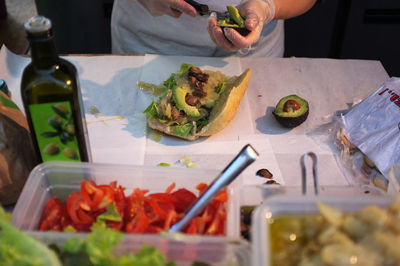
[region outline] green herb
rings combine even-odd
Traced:
[[[225,91],[226,87],[226,86],[225,82],[222,82],[219,84],[218,85],[215,90],[216,90],[216,93],[221,94]]]
[[[193,127],[194,127],[192,123],[187,123],[183,125],[177,125],[171,126],[172,129],[174,133],[175,134],[179,136],[185,137],[189,134]]]
[[[149,116],[155,118],[159,118],[159,117],[156,106],[157,106],[157,104],[153,99],[152,103],[142,112],[147,116]]]
[[[168,163],[162,163],[164,162],[160,163],[156,166],[165,167],[170,167],[170,164]]]

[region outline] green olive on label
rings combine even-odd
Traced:
[[[68,158],[73,159],[77,159],[78,157],[78,156],[75,150],[72,148],[67,147],[67,148],[64,149],[63,152]]]
[[[54,109],[57,109],[60,113],[64,114],[68,114],[69,112],[68,107],[63,104],[59,103],[55,105],[54,104]]]
[[[48,155],[54,155],[58,154],[60,149],[59,150],[59,145],[56,143],[49,143],[48,146],[47,144],[43,150],[44,153]]]
[[[56,129],[60,128],[62,124],[62,117],[58,115],[53,115],[49,117],[48,122],[49,125]]]
[[[67,124],[65,128],[66,132],[67,132],[71,135],[75,135],[75,128],[73,124]]]

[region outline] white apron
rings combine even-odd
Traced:
[[[194,18],[184,14],[178,19],[170,17],[166,15],[154,17],[136,0],[115,0],[113,8],[111,23],[112,47],[112,52],[116,54],[147,54],[174,55],[203,56],[230,56],[283,57],[284,44],[283,21],[274,20],[264,26],[260,39],[257,43],[252,45],[251,49],[246,53],[229,53],[224,51],[213,43],[207,31],[207,16],[197,16]],[[200,3],[209,5],[210,9],[215,10],[225,11],[227,5],[238,5],[241,0],[199,0]]]

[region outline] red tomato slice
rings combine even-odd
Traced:
[[[104,192],[101,189],[97,188],[94,182],[90,183],[86,180],[84,180],[81,184],[81,191],[82,197],[81,206],[83,210],[89,211],[98,208],[98,207],[102,201],[104,196]]]
[[[226,190],[224,190],[222,191],[216,194],[218,195],[215,196],[215,200],[222,202],[227,202],[228,198],[228,196]]]
[[[53,197],[49,199],[45,206],[40,219],[39,226],[39,231],[53,230],[58,231],[62,231],[66,221],[64,209],[64,203],[59,199],[54,196]]]
[[[196,187],[197,191],[198,189],[200,194],[207,188],[207,184],[205,183],[199,183]]]
[[[73,192],[68,198],[66,204],[67,208],[67,212],[73,223],[78,224],[90,224],[92,223],[94,219],[92,217],[85,213],[85,212],[82,208],[81,210],[80,204],[82,201],[82,197],[80,192]]]
[[[182,188],[170,194],[173,195],[175,199],[174,203],[176,211],[179,212],[184,212],[192,203],[197,197],[196,198],[195,194],[188,190],[183,188]]]
[[[131,233],[141,233],[145,232],[150,223],[150,221],[146,214],[144,210],[144,208],[141,208],[137,214],[131,222],[126,225],[126,232]]]
[[[165,193],[169,194],[170,193],[171,193],[173,189],[174,189],[176,185],[174,181],[166,190]]]
[[[99,189],[103,192],[103,196],[101,201],[99,205],[96,207],[100,208],[103,208],[107,206],[113,202],[114,200],[114,192],[113,188],[108,185],[101,185],[97,187]]]

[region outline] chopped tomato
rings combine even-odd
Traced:
[[[188,190],[183,188],[182,188],[170,194],[174,196],[175,200],[174,205],[175,203],[175,207],[178,212],[184,212],[194,201],[197,197],[196,198],[195,194]]]
[[[165,193],[168,194],[172,192],[176,185],[174,181],[166,190]]]
[[[196,187],[197,190],[199,190],[200,196],[207,187],[207,184],[203,183],[199,183]]]
[[[132,221],[126,225],[126,232],[131,233],[144,233],[150,223],[150,220],[147,216],[144,210],[144,208],[140,208],[139,212],[136,215]]]
[[[104,196],[104,192],[100,189],[96,187],[95,183],[90,183],[86,180],[84,180],[81,184],[81,191],[82,199],[80,205],[84,210],[89,211],[98,208],[98,207],[102,201]]]
[[[55,197],[51,198],[47,203],[41,215],[39,230],[53,230],[62,231],[69,225],[73,226],[77,231],[88,231],[99,215],[106,212],[114,216],[103,215],[107,226],[118,230],[130,233],[146,233],[153,234],[168,231],[170,227],[185,216],[185,210],[198,198],[195,194],[184,188],[175,190],[176,184],[172,183],[164,192],[148,194],[149,191],[138,188],[134,189],[130,195],[125,195],[125,190],[114,181],[107,185],[98,185],[93,181],[84,180],[81,184],[81,191],[70,194],[65,203]],[[224,191],[219,193],[208,205],[205,210],[191,221],[184,232],[191,234],[225,235],[225,229],[226,213],[225,204],[229,195]],[[208,187],[205,183],[200,183],[196,187],[200,194]],[[122,220],[115,220],[111,218],[119,214]],[[115,207],[112,211],[108,206]]]
[[[39,230],[42,231],[50,230],[61,231],[66,227],[68,222],[65,213],[65,207],[62,201],[59,199],[53,196],[53,197],[49,199],[45,206],[40,219],[39,226]]]
[[[67,212],[69,216],[74,224],[82,225],[83,224],[85,225],[93,223],[94,219],[90,216],[81,208],[80,204],[82,201],[82,197],[80,192],[73,192],[68,198],[66,203],[67,207]]]

